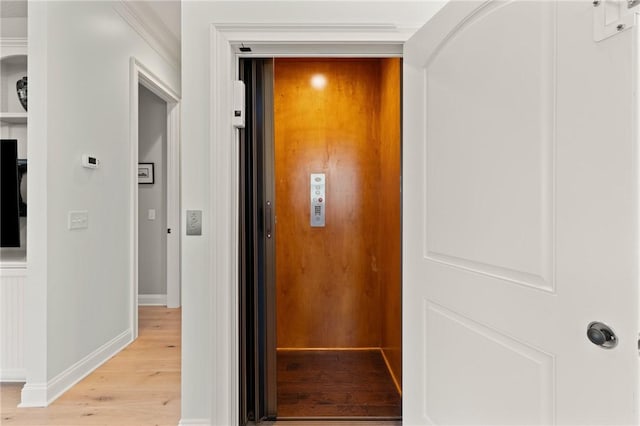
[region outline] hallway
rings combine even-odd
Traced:
[[[169,309],[162,307],[139,307],[139,335],[138,339],[72,388],[47,408],[17,408],[23,383],[2,383],[1,388],[0,421],[1,425],[42,426],[113,425],[135,426],[156,425],[177,425],[180,418],[181,309]]]

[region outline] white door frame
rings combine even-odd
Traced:
[[[337,57],[341,56],[358,57],[401,57],[403,44],[414,31],[400,31],[393,25],[332,24],[318,25],[212,24],[210,30],[210,158],[211,171],[210,178],[211,197],[210,204],[212,231],[209,257],[210,261],[211,292],[210,305],[212,358],[214,363],[210,382],[213,386],[212,393],[211,418],[212,424],[237,424],[239,411],[238,314],[238,206],[239,135],[232,125],[232,81],[237,78],[238,59],[241,55],[234,48],[241,43],[253,48],[253,52],[241,56],[272,57]]]
[[[130,61],[130,112],[131,116],[130,135],[130,172],[131,176],[130,197],[130,217],[131,231],[130,246],[132,263],[130,268],[131,298],[132,302],[130,317],[133,339],[138,338],[138,251],[139,246],[138,235],[138,185],[137,171],[139,151],[138,131],[139,125],[139,83],[167,102],[167,227],[172,230],[167,235],[167,258],[166,262],[167,290],[167,308],[179,307],[181,302],[180,265],[180,156],[180,98],[170,87],[133,56]]]

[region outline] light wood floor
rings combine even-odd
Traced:
[[[139,313],[139,338],[133,343],[63,395],[47,408],[16,408],[20,400],[20,392],[23,384],[0,384],[0,425],[41,426],[118,426],[177,425],[180,417],[180,358],[181,348],[180,327],[181,310],[158,307],[141,307]],[[355,425],[360,426],[399,426],[401,422],[359,421],[355,422],[339,421],[330,423],[331,426]],[[271,424],[286,426],[326,426],[326,421],[279,421]]]
[[[41,426],[112,425],[135,426],[158,425],[177,425],[180,418],[180,400],[181,310],[161,307],[141,307],[139,311],[139,338],[125,349],[63,395],[47,408],[15,408],[19,402],[22,384],[1,384],[0,389],[0,424],[5,425]]]

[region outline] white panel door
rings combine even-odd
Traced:
[[[404,316],[404,424],[481,425],[609,425],[638,424],[638,312],[638,160],[636,91],[636,28],[631,28],[601,42],[593,42],[593,4],[589,1],[533,1],[511,2],[451,2],[406,44],[404,60]],[[607,350],[588,341],[585,331],[593,320],[611,325],[618,338],[618,346]]]

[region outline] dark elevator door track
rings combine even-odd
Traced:
[[[390,376],[380,351],[374,350],[278,350],[277,370],[278,390],[278,418],[331,418],[368,417],[398,419],[401,415],[401,398]]]

